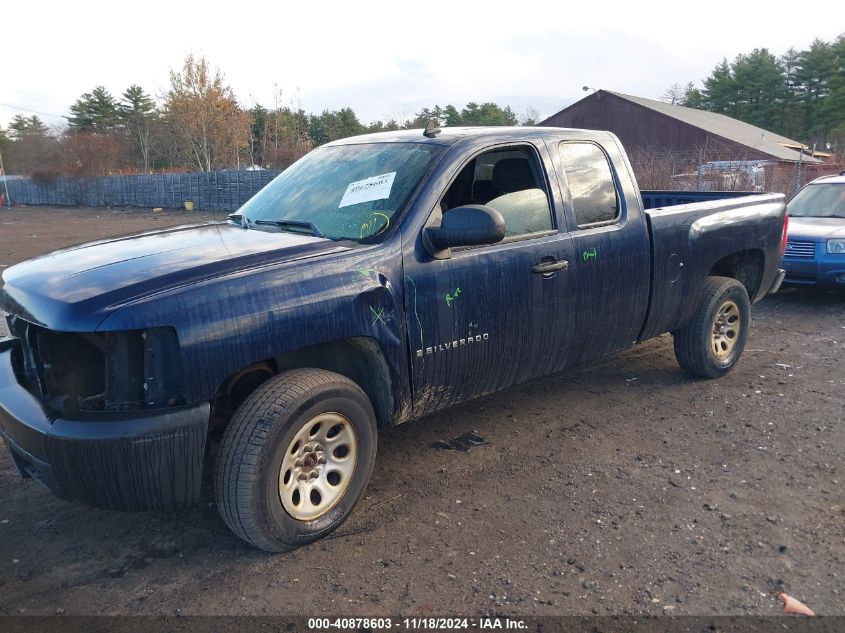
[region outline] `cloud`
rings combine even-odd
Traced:
[[[708,62],[683,59],[668,52],[658,41],[617,31],[607,31],[602,33],[562,32],[528,35],[505,39],[493,45],[455,55],[462,63],[448,62],[435,71],[419,59],[396,62],[397,72],[381,78],[329,88],[304,94],[305,101],[333,109],[350,105],[365,122],[377,119],[411,117],[423,107],[451,104],[461,107],[470,101],[482,102],[489,101],[511,106],[519,115],[531,107],[545,118],[583,97],[582,86],[586,85],[657,98],[673,83],[696,80],[713,66]],[[617,53],[619,49],[636,51],[636,55],[623,56]]]
[[[837,11],[839,5],[823,0],[811,11],[797,11],[786,20],[780,11],[761,11],[758,4],[711,0],[705,9],[694,10],[670,0],[654,0],[645,11],[642,4],[614,0],[578,4],[541,0],[529,6],[502,7],[494,3],[455,3],[437,13],[387,0],[358,3],[324,0],[320,5],[255,1],[243,9],[222,13],[189,3],[149,0],[127,20],[110,2],[92,0],[81,11],[77,4],[34,0],[4,5],[4,21],[3,48],[7,52],[0,91],[0,102],[62,115],[79,95],[101,84],[117,96],[132,82],[157,95],[167,87],[169,69],[178,67],[188,51],[206,55],[211,63],[221,68],[243,103],[273,105],[276,85],[283,89],[283,102],[300,96],[303,106],[312,111],[352,106],[365,121],[415,112],[427,105],[491,100],[511,104],[517,112],[532,104],[541,114],[549,114],[582,96],[581,85],[612,89],[657,98],[671,83],[701,80],[721,59],[764,46],[779,54],[791,46],[806,47],[815,36],[832,41],[842,26],[818,16]],[[0,108],[0,123],[7,123],[16,111]]]

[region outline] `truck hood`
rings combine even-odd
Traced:
[[[247,230],[225,223],[180,227],[90,243],[58,251],[12,266],[3,272],[4,287],[0,293],[0,309],[52,329],[75,331],[92,331],[116,307],[142,297],[247,269],[345,251],[350,248],[325,239],[288,233]]]
[[[788,233],[789,237],[799,238],[816,239],[845,238],[845,219],[841,218],[822,218],[800,217],[790,216],[789,221]]]

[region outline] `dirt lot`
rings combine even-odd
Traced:
[[[347,523],[329,539],[290,554],[273,556],[252,550],[229,533],[219,519],[208,488],[199,508],[188,512],[135,514],[104,512],[58,501],[30,480],[19,479],[4,451],[0,460],[0,613],[11,614],[466,614],[775,614],[781,609],[772,592],[785,590],[823,614],[845,614],[845,294],[817,294],[788,290],[757,305],[745,356],[730,375],[718,381],[690,380],[678,370],[667,335],[587,368],[538,381],[390,431],[381,436],[378,461],[367,495]],[[57,247],[94,238],[180,223],[197,215],[133,211],[30,209],[0,212],[0,265],[5,266]],[[462,454],[429,448],[432,442],[475,429],[491,443]]]

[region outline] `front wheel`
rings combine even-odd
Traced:
[[[750,301],[745,287],[735,279],[714,276],[707,279],[698,308],[689,323],[674,333],[674,348],[677,361],[682,368],[694,376],[709,378],[717,378],[727,373],[738,361],[744,349],[750,323]]]
[[[261,386],[239,407],[224,434],[216,469],[215,494],[218,507],[225,522],[236,535],[259,548],[273,552],[287,551],[314,541],[330,533],[346,519],[364,492],[374,465],[377,442],[376,420],[370,401],[357,384],[339,374],[317,369],[300,369],[282,373]]]

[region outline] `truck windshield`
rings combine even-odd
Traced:
[[[845,218],[845,183],[819,183],[804,187],[788,204],[789,216],[794,217],[814,217]]]
[[[447,149],[439,145],[423,143],[373,143],[369,144],[329,146],[316,149],[292,165],[243,205],[239,211],[243,225],[249,228],[271,226],[281,230],[324,236],[334,240],[349,239],[361,242],[378,242],[392,225],[434,162]]]

